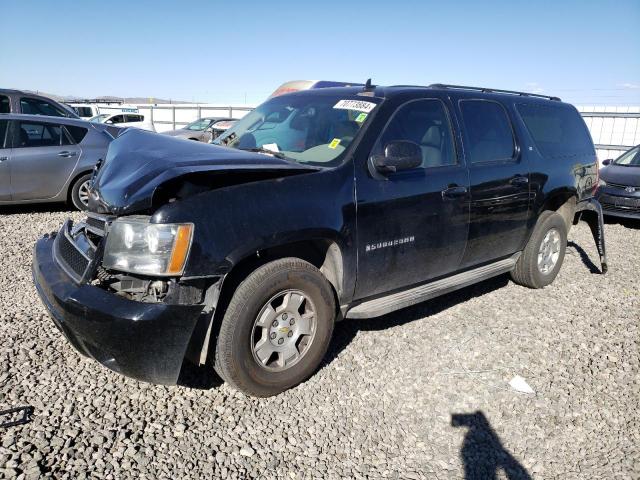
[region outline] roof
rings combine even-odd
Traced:
[[[0,114],[0,119],[5,120],[12,120],[35,121],[55,122],[57,123],[73,125],[84,126],[86,127],[90,122],[85,120],[67,117],[24,114],[9,113],[11,114]]]
[[[448,95],[455,91],[457,96],[500,98],[504,100],[518,98],[525,98],[538,101],[562,101],[557,97],[525,92],[507,90],[484,87],[461,86],[457,85],[439,84],[433,84],[429,85],[410,85],[372,86],[368,93],[371,96],[377,98],[390,98],[402,94],[413,93],[422,96],[427,92],[435,92]],[[364,90],[362,86],[355,87],[333,87],[293,92],[287,95],[303,95],[312,93],[314,95],[362,95]]]

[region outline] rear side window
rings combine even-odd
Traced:
[[[10,113],[10,102],[8,97],[3,95],[0,95],[0,114],[5,113]]]
[[[504,107],[497,102],[482,100],[462,100],[460,104],[467,141],[467,150],[471,163],[478,163],[511,160],[514,154],[515,146],[512,127]]]
[[[533,105],[521,104],[516,107],[537,147],[542,155],[550,158],[571,156],[594,153],[594,147],[583,120],[574,108],[566,105],[551,106],[543,105]]]
[[[59,146],[63,144],[63,134],[61,126],[51,124],[27,122],[19,122],[19,133],[18,148],[38,147]]]
[[[65,117],[67,116],[66,112],[52,104],[52,103],[37,99],[24,97],[20,99],[21,111],[24,114],[44,115],[51,116],[58,116]]]
[[[9,121],[5,120],[0,120],[0,148],[5,148],[5,146],[8,146],[7,137],[7,136]]]
[[[75,144],[79,144],[83,140],[86,135],[88,131],[87,129],[82,127],[71,125],[64,125],[67,131]]]

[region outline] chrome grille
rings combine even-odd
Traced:
[[[66,221],[61,230],[55,238],[54,248],[56,261],[68,275],[79,283],[85,275],[91,263],[91,259],[76,246],[71,237],[69,231],[70,222]]]

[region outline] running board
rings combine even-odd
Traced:
[[[370,318],[380,316],[462,288],[489,278],[511,271],[515,265],[520,253],[509,258],[430,283],[382,297],[367,301],[358,305],[347,311],[346,318],[359,319]]]

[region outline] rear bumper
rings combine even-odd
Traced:
[[[39,295],[55,324],[75,348],[83,354],[96,360],[110,369],[127,376],[147,382],[172,385],[176,384],[188,345],[202,309],[202,305],[170,305],[159,303],[141,303],[117,296],[100,288],[72,280],[58,265],[53,256],[53,237],[44,237],[38,241],[35,247],[32,269],[34,282]]]

